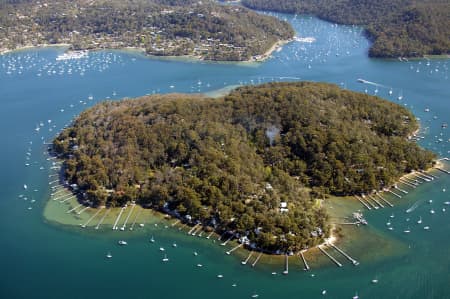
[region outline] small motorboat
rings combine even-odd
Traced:
[[[112,256],[110,252],[109,251],[106,255],[106,256],[108,259],[112,258]]]
[[[123,240],[119,240],[118,243],[120,245],[127,245],[127,242]]]
[[[162,260],[163,262],[167,262],[170,260],[166,257],[168,256],[165,254],[163,259]]]

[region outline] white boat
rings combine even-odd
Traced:
[[[254,294],[250,297],[254,298],[258,298],[260,296],[258,294]]]
[[[424,229],[425,230],[429,230],[431,228],[429,226],[425,226]]]
[[[175,248],[178,246],[176,245],[178,244],[174,243],[171,245]]]
[[[450,201],[446,201],[445,203],[444,201],[444,205],[450,205]]]
[[[160,251],[164,251],[166,250],[162,247],[160,247],[159,249]]]
[[[201,264],[197,264],[197,267],[203,267],[203,265]]]
[[[167,262],[170,260],[166,257],[168,256],[165,254],[163,259],[162,260],[163,262]]]
[[[322,295],[326,295],[327,291],[325,290],[323,290],[322,293]]]
[[[372,279],[372,283],[376,284],[377,282],[378,284],[378,279]]]
[[[217,278],[223,278],[223,276],[224,275],[221,274],[217,275]]]
[[[119,240],[118,243],[120,245],[127,245],[127,242],[123,240]]]
[[[411,233],[410,228],[408,228],[402,232],[406,233],[410,233],[410,231]]]
[[[198,254],[195,250],[193,254],[195,256],[197,256]]]
[[[388,227],[389,230],[393,230],[393,227]]]
[[[432,208],[430,211],[431,214],[434,214],[435,212]]]
[[[110,252],[109,251],[106,255],[106,256],[108,259],[112,258],[112,256]]]
[[[423,223],[422,222],[422,219],[421,216],[417,222],[419,224]]]
[[[153,237],[153,235],[150,240],[151,243],[154,243],[155,241]]]
[[[354,299],[359,299],[359,297],[357,293],[351,298]]]
[[[26,184],[24,184],[23,187],[26,191],[27,189],[28,188]]]

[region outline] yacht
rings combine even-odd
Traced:
[[[404,230],[404,233],[410,233],[410,231],[411,233],[410,228],[406,228],[408,229]]]
[[[424,229],[425,230],[429,230],[431,228],[429,226],[425,226]]]
[[[153,235],[150,240],[151,243],[154,243],[155,241],[153,237]]]
[[[163,262],[167,262],[170,260],[166,257],[168,256],[165,254],[163,259],[162,260]]]
[[[160,247],[159,249],[160,251],[164,251],[166,250],[162,247]]]
[[[193,254],[195,256],[197,256],[198,254],[195,250]]]
[[[108,259],[112,258],[112,256],[110,252],[108,252],[106,256]]]
[[[120,245],[127,245],[127,242],[123,240],[119,240],[118,243]]]
[[[197,263],[197,267],[203,267],[203,265],[199,263],[198,265]]]
[[[378,284],[378,279],[372,279],[372,283],[376,284],[377,282]]]
[[[434,214],[435,212],[432,208],[430,211],[431,214]]]
[[[223,278],[223,276],[224,275],[221,274],[217,275],[217,278]]]
[[[423,223],[422,222],[422,219],[421,216],[417,222],[419,224]]]

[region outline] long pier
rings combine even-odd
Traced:
[[[70,212],[74,211],[80,207],[84,205],[81,204],[67,211],[66,213],[72,213]]]
[[[252,264],[251,266],[254,267],[255,267],[255,266],[261,257],[263,253],[264,252],[260,252],[256,259],[255,260]]]
[[[300,255],[301,259],[302,260],[305,267],[304,270],[309,271],[310,269],[310,268],[307,262],[305,257],[304,256],[303,251],[300,251]]]
[[[122,207],[118,215],[112,228],[114,230],[118,229],[117,228],[117,224],[120,218],[126,207]]]
[[[248,256],[245,260],[241,262],[242,265],[246,265],[249,260],[253,254],[254,252],[255,251],[250,251],[249,255]]]
[[[377,203],[381,208],[385,208],[383,204],[376,199],[376,198],[369,194],[368,193],[368,197]]]
[[[60,203],[65,203],[65,202],[70,200],[76,198],[76,195],[72,195],[72,196],[66,198],[60,201]]]
[[[365,198],[365,195],[362,195],[362,199],[363,197],[365,201],[375,209],[378,209],[379,207],[375,205],[369,200]]]
[[[221,246],[225,246],[230,240],[233,240],[231,239],[235,236],[233,234],[232,236],[225,241],[226,242],[221,243]]]
[[[135,223],[136,223],[138,218],[142,211],[142,209],[140,209],[136,215],[132,224],[130,228],[130,232],[131,231],[134,229]]]
[[[323,249],[320,246],[320,244],[318,247],[321,252],[323,253],[333,261],[338,267],[342,267],[342,264],[333,257]]]
[[[402,198],[401,195],[398,194],[389,189],[387,189],[387,192],[389,192],[399,198]]]
[[[125,230],[126,226],[127,223],[136,205],[134,204],[132,204],[132,206],[126,218],[124,223],[123,224],[121,228],[121,230]]]
[[[77,215],[81,215],[81,213],[82,213],[91,207],[88,206],[86,207],[85,207],[79,211],[78,210]]]
[[[106,209],[105,213],[104,214],[100,220],[95,228],[96,229],[98,230],[100,226],[103,222],[107,215],[111,210],[112,209]]]
[[[190,235],[191,233],[199,224],[195,224],[188,232],[187,234]]]
[[[416,188],[416,185],[414,185],[411,183],[410,183],[407,181],[401,178],[400,177],[399,181],[404,184],[413,188]]]
[[[355,198],[369,210],[373,209],[362,200],[362,199],[355,195]]]
[[[395,206],[383,197],[377,192],[378,193],[375,193],[377,196],[387,204],[392,207],[393,207]]]
[[[330,245],[345,257],[351,262],[352,262],[352,264],[356,266],[356,265],[360,265],[358,264],[360,263],[351,257],[346,253],[342,250],[333,244],[330,244]]]
[[[398,191],[405,193],[403,194],[408,194],[408,192],[407,191],[402,189],[396,185],[394,185],[394,187],[396,190],[400,190]]]
[[[436,168],[436,169],[442,172],[450,175],[450,171],[448,171],[444,169],[437,167]]]
[[[101,207],[100,209],[98,209],[96,213],[90,218],[89,219],[86,223],[82,224],[81,227],[84,228],[97,216],[102,209]]]
[[[243,246],[243,243],[241,243],[239,244],[230,250],[225,252],[227,253],[225,254],[229,255],[234,251],[239,248]]]
[[[284,275],[287,275],[289,272],[289,259],[288,261],[289,257],[288,254],[285,254],[285,270],[283,272]]]

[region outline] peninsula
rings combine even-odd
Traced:
[[[63,160],[64,178],[78,196],[81,202],[92,207],[121,206],[131,202],[172,215],[189,224],[201,224],[220,234],[227,232],[239,238],[248,246],[269,252],[297,251],[320,244],[331,233],[328,216],[320,201],[329,194],[340,195],[358,194],[389,186],[404,174],[414,169],[426,169],[432,165],[434,154],[421,148],[407,137],[419,127],[414,117],[406,108],[379,98],[342,89],[334,85],[322,83],[299,82],[295,83],[275,83],[237,88],[225,97],[214,99],[197,95],[177,94],[146,96],[142,98],[103,102],[85,111],[53,141],[53,150]]]
[[[295,0],[241,0],[243,5],[252,9],[269,10],[287,13],[312,14],[325,20],[342,24],[360,25],[364,27],[368,36],[373,42],[368,55],[374,57],[392,58],[403,57],[421,57],[425,55],[450,55],[450,3],[446,0],[427,0],[423,1],[409,0],[307,0],[300,1]]]
[[[149,55],[166,56],[189,56],[206,60],[229,61],[259,61],[268,57],[273,46],[293,38],[294,32],[288,23],[272,17],[262,15],[243,7],[221,5],[209,0],[199,1],[147,0],[77,0],[73,1],[51,0],[46,1],[26,0],[0,0],[0,53],[21,48],[60,44],[68,44],[72,50],[139,48]]]

